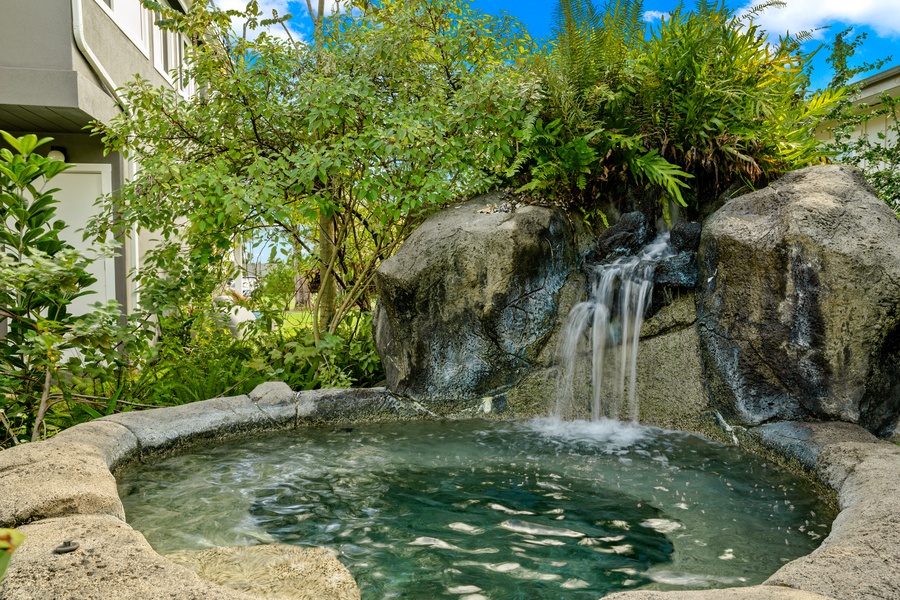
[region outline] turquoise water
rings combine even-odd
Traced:
[[[278,542],[333,547],[358,581],[365,599],[399,598],[520,599],[556,598],[581,599],[648,585],[659,590],[750,585],[763,581],[784,563],[812,551],[827,534],[832,517],[808,484],[753,456],[688,435],[608,421],[586,423],[538,420],[525,422],[454,421],[383,424],[269,434],[202,448],[119,473],[119,485],[128,520],[161,553],[216,546]]]

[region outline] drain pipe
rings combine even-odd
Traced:
[[[73,28],[73,34],[77,47],[95,73],[123,111],[127,112],[127,108],[117,91],[117,87],[111,78],[89,46],[86,39],[85,34],[83,7],[82,0],[71,0]]]

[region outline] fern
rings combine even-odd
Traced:
[[[784,4],[776,0],[754,6],[745,16],[735,16],[721,0],[698,0],[694,11],[686,12],[682,4],[649,33],[642,19],[642,0],[609,0],[600,10],[593,0],[560,0],[557,7],[553,48],[539,75],[543,104],[530,114],[518,138],[519,152],[506,174],[522,189],[541,192],[588,215],[603,214],[601,209],[642,188],[650,188],[688,208],[688,217],[737,181],[755,184],[793,168],[823,159],[812,131],[840,99],[835,94],[804,97],[808,79],[804,72],[811,58],[799,52],[799,44],[811,34],[803,31],[772,46],[753,18],[763,10]]]

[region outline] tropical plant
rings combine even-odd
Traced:
[[[899,100],[887,93],[880,94],[873,107],[859,103],[860,84],[851,82],[860,74],[880,70],[890,61],[892,57],[851,65],[851,60],[866,38],[865,32],[853,36],[848,29],[835,34],[827,61],[831,65],[833,76],[828,88],[848,87],[849,92],[829,115],[830,129],[833,139],[828,146],[837,161],[860,168],[880,198],[900,216],[900,123],[898,119]],[[865,132],[867,123],[880,121],[885,125],[874,137]]]
[[[0,529],[0,582],[1,584],[9,565],[13,551],[23,543],[25,536],[14,529]]]
[[[841,96],[839,89],[806,96],[804,69],[809,58],[799,52],[797,40],[785,39],[773,46],[751,18],[738,18],[722,3],[701,2],[689,13],[680,6],[650,30],[642,19],[642,0],[611,0],[601,11],[589,0],[560,0],[555,41],[541,71],[543,103],[519,133],[520,152],[509,173],[519,179],[523,189],[541,190],[589,213],[604,205],[614,207],[637,189],[657,190],[664,208],[673,199],[695,214],[736,181],[754,185],[787,170],[824,160],[813,134],[816,126]]]
[[[0,419],[5,431],[4,445],[27,440],[34,441],[60,427],[102,414],[115,408],[117,394],[98,399],[79,392],[84,380],[98,381],[103,388],[121,386],[121,369],[126,366],[128,353],[140,346],[141,336],[133,327],[119,325],[120,313],[117,303],[94,304],[88,314],[76,315],[71,310],[72,301],[91,292],[87,288],[96,281],[89,271],[91,263],[110,255],[112,247],[100,245],[96,252],[80,252],[61,239],[66,224],[56,218],[54,189],[48,189],[51,179],[67,168],[66,164],[43,157],[34,151],[49,140],[30,135],[15,138],[4,132],[0,132],[9,148],[0,149],[0,325],[6,330],[0,341]]]

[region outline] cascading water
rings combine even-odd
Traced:
[[[555,416],[561,418],[583,418],[587,407],[581,399],[578,383],[590,376],[590,416],[594,421],[604,417],[619,418],[627,398],[628,417],[635,422],[639,416],[636,388],[638,341],[643,320],[651,299],[654,272],[657,262],[674,254],[669,244],[669,233],[664,233],[642,249],[641,254],[621,258],[610,264],[595,265],[590,272],[591,291],[588,300],[577,304],[568,315],[558,353],[561,368]],[[589,363],[581,357],[590,355]]]

